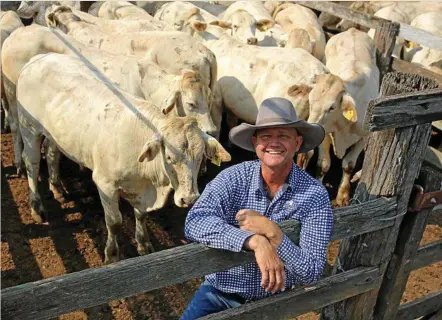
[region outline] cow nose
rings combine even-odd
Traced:
[[[200,194],[194,194],[186,197],[182,197],[180,200],[181,206],[183,207],[187,207],[192,204],[198,199],[199,195]]]
[[[247,44],[252,45],[257,45],[258,40],[256,40],[258,39],[254,37],[252,38],[248,38],[247,40]]]

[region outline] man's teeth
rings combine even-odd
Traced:
[[[272,154],[281,154],[284,152],[280,151],[267,151],[267,153]]]

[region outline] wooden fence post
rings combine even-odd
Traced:
[[[418,250],[420,241],[426,226],[427,219],[433,208],[428,208],[418,212],[407,212],[400,228],[399,234],[395,250],[383,280],[375,309],[375,319],[395,319],[405,287],[411,272],[411,265]],[[442,175],[442,171],[439,172],[430,167],[426,166],[421,170],[418,182],[423,188],[425,192],[437,191],[441,188]]]
[[[392,63],[393,59],[391,55],[392,55],[395,45],[397,36],[399,32],[400,24],[386,20],[381,20],[378,28],[376,29],[374,38],[375,44],[378,50],[376,58],[378,67],[380,72],[380,85],[382,82],[382,80],[386,73],[390,72],[392,67]]]
[[[431,130],[431,123],[414,126],[381,131],[370,134],[366,147],[362,175],[354,196],[355,201],[364,202],[381,196],[388,197],[398,196],[395,223],[392,227],[359,236],[348,238],[341,243],[340,250],[333,272],[335,273],[361,266],[379,266],[381,274],[383,275],[395,247],[400,224],[404,215],[407,211],[408,202],[414,181],[420,170],[422,159],[429,141]],[[323,309],[322,319],[371,319],[373,315],[379,288],[329,306]],[[393,72],[385,75],[380,92],[381,96],[396,94],[416,90],[422,90],[431,80],[419,76]]]

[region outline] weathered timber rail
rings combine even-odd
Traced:
[[[366,129],[372,132],[366,147],[362,176],[355,194],[356,205],[334,210],[333,240],[343,239],[338,259],[332,275],[316,282],[269,298],[209,316],[204,319],[282,319],[325,307],[322,313],[323,319],[412,319],[422,316],[439,317],[442,309],[442,291],[399,306],[404,287],[411,271],[442,260],[442,240],[421,246],[419,244],[431,207],[415,213],[407,210],[413,186],[417,177],[425,192],[440,190],[442,177],[442,157],[427,147],[430,131],[430,121],[442,120],[442,101],[441,92],[442,76],[411,63],[392,58],[391,53],[397,36],[442,51],[442,39],[424,31],[364,14],[333,3],[319,2],[299,2],[307,7],[330,13],[376,30],[375,41],[379,52],[377,56],[382,80],[381,97],[371,102],[365,121]],[[0,293],[3,319],[49,319],[65,313],[86,308],[174,284],[253,261],[253,255],[245,252],[237,253],[207,248],[198,244],[192,244],[126,260],[103,267],[86,270],[5,289]],[[300,224],[296,221],[287,221],[279,225],[294,243],[299,243]],[[392,71],[406,72],[408,74],[390,73]]]

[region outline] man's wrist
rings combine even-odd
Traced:
[[[270,229],[271,230],[266,233],[266,236],[271,244],[274,244],[274,246],[278,247],[282,241],[284,235],[280,228],[275,224],[274,228]]]
[[[264,246],[269,244],[269,240],[264,236],[257,234],[255,234],[248,238],[244,244],[245,249],[253,251],[255,251]]]

